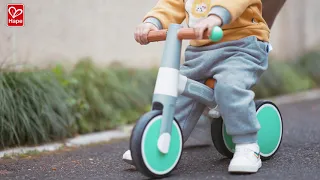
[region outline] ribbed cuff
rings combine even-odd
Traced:
[[[222,25],[229,24],[231,20],[231,15],[229,11],[223,7],[219,6],[216,6],[212,7],[212,8],[209,13],[208,16],[211,15],[215,15],[219,16],[222,20]]]
[[[163,28],[161,22],[156,18],[152,17],[148,17],[144,22],[145,23],[150,23],[156,26],[159,30]]]
[[[249,133],[251,134],[241,135],[232,136],[232,139],[235,144],[251,143],[257,143],[257,133]]]

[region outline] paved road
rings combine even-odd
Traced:
[[[249,175],[231,175],[227,173],[227,168],[229,160],[225,159],[212,147],[189,148],[184,151],[180,164],[169,179],[185,180],[206,179],[269,179],[282,179],[298,180],[307,179],[320,179],[320,99],[312,101],[280,106],[284,120],[284,137],[282,146],[277,155],[271,160],[264,162],[261,170],[257,174]],[[43,180],[52,179],[75,179],[79,180],[86,179],[99,180],[97,179],[116,180],[147,179],[130,166],[121,161],[122,154],[128,146],[128,141],[127,140],[110,144],[98,145],[61,153],[42,156],[30,159],[14,160],[0,160],[0,179],[39,179]]]

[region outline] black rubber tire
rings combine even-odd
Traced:
[[[220,116],[220,118],[216,119],[213,120],[211,124],[211,133],[212,141],[215,147],[220,154],[227,157],[231,159],[233,156],[233,152],[229,151],[229,149],[227,148],[223,139],[223,135],[222,128],[223,124],[223,120]],[[279,113],[281,118],[282,127],[283,129],[283,125],[282,116],[280,111],[278,108],[273,102],[265,100],[258,100],[256,101],[255,102],[256,110],[258,110],[261,106],[265,104],[269,104],[273,105],[277,109]],[[277,152],[280,147],[282,142],[283,132],[282,130],[282,132],[280,142],[280,144],[276,150],[272,155],[266,157],[261,155],[261,160],[263,161],[271,159]]]
[[[169,172],[163,175],[161,175],[155,174],[148,169],[143,160],[141,146],[142,137],[145,129],[150,121],[151,120],[157,116],[162,115],[162,111],[160,110],[154,110],[144,114],[137,122],[132,131],[131,137],[130,140],[130,147],[132,159],[134,164],[138,171],[142,173],[144,175],[150,178],[154,178],[156,179],[161,178],[168,177],[173,170],[177,167],[180,161],[183,150],[184,149],[182,149],[178,162],[175,167]],[[182,135],[182,131],[180,126],[176,119],[174,119],[176,122],[178,126],[181,133]],[[183,135],[182,138],[182,142],[184,142],[183,139]]]
[[[216,149],[221,155],[226,156],[226,157],[231,159],[233,156],[233,152],[229,151],[224,142],[223,137],[222,127],[223,125],[223,120],[221,116],[220,118],[216,119],[213,120],[211,124],[211,133],[212,141]]]

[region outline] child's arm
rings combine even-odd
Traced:
[[[184,1],[182,0],[159,0],[155,7],[151,9],[151,11],[147,13],[145,17],[144,18],[144,22],[148,22],[153,24],[157,26],[159,30],[160,29],[167,29],[170,23],[174,23],[181,24],[185,18],[185,12]]]
[[[212,14],[219,16],[222,20],[223,24],[228,24],[232,22],[238,18],[250,5],[258,3],[261,3],[261,0],[214,0],[211,6],[211,10],[209,14],[209,15]]]

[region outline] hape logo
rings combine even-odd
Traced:
[[[9,4],[7,5],[8,13],[7,18],[8,16],[7,24],[9,27],[13,27],[24,26],[24,5],[22,4]]]

